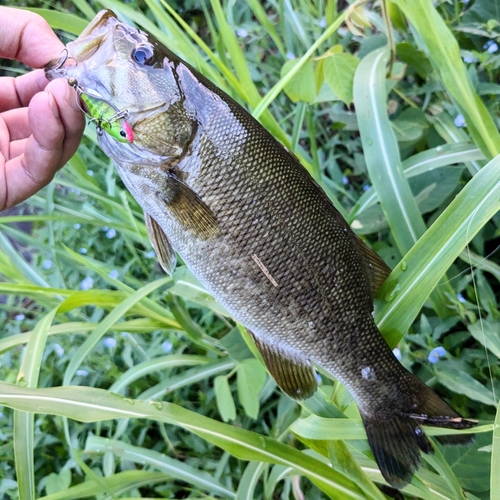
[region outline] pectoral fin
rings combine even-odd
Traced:
[[[354,241],[365,265],[365,271],[371,286],[372,297],[375,297],[379,289],[390,274],[391,270],[379,256],[356,235],[355,234]]]
[[[260,339],[250,332],[263,358],[270,373],[282,390],[293,399],[300,400],[306,399],[313,395],[317,387],[316,375],[310,361],[306,358],[287,350],[268,343]]]
[[[159,225],[152,217],[145,213],[145,221],[149,238],[157,255],[159,263],[167,274],[172,275],[177,261],[175,253],[166,235]]]
[[[165,203],[166,207],[174,218],[187,230],[196,236],[202,239],[208,239],[218,234],[219,228],[216,218],[210,209],[198,195],[188,186],[179,180],[173,172],[169,172],[167,181],[164,190],[156,194]]]

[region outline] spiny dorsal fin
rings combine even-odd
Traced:
[[[372,296],[375,297],[378,291],[391,272],[391,270],[379,256],[356,235],[354,235],[354,241],[365,265],[365,271],[370,283]]]
[[[164,190],[155,194],[163,201],[171,214],[184,228],[196,236],[202,239],[207,239],[218,234],[219,230],[217,221],[211,210],[193,190],[177,178],[174,172],[169,171],[167,181]]]
[[[250,332],[263,358],[270,373],[282,390],[293,399],[300,400],[306,399],[313,395],[317,387],[316,375],[309,359],[274,345],[270,345]]]
[[[159,262],[165,272],[171,276],[173,273],[177,260],[175,253],[167,237],[164,232],[155,220],[146,213],[144,213],[145,217],[145,221],[149,237],[157,256]]]

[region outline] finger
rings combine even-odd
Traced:
[[[65,164],[77,150],[82,137],[85,126],[85,120],[84,115],[78,103],[78,97],[74,89],[68,85],[66,79],[57,79],[49,84],[46,89],[52,94],[59,111],[60,119],[64,127],[65,133],[62,149],[61,166]]]
[[[9,140],[14,141],[20,139],[29,137],[31,134],[31,129],[29,124],[28,111],[27,106],[2,113],[2,118],[6,128],[2,129],[3,134],[8,134]]]
[[[22,140],[11,141],[8,153],[8,157],[6,157],[6,160],[10,160],[19,156],[23,153],[24,153],[28,139],[20,139]]]
[[[45,20],[37,14],[24,10],[5,7],[0,7],[0,19],[2,19],[2,28],[0,31],[0,57],[18,60],[34,68],[40,68],[44,66],[51,60],[59,56],[64,47]]]
[[[58,80],[51,83],[51,92],[47,91],[36,94],[31,101],[28,112],[29,120],[33,135],[26,141],[25,150],[22,154],[6,162],[4,175],[0,170],[0,197],[4,191],[5,206],[0,208],[10,207],[29,197],[50,182],[58,169],[69,159],[76,149],[84,127],[84,120],[81,112],[71,106],[71,89],[64,80]]]
[[[48,80],[45,78],[43,70],[37,70],[15,78],[11,77],[4,77],[0,78],[0,112],[15,108],[27,106],[33,95],[43,90],[48,85]]]

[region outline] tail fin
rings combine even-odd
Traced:
[[[368,415],[361,413],[366,430],[369,444],[382,474],[389,484],[396,488],[402,488],[410,482],[414,473],[419,467],[421,462],[420,451],[427,453],[433,453],[432,445],[421,426],[426,425],[458,429],[472,428],[478,422],[474,420],[466,419],[461,417],[433,391],[415,377],[415,381],[412,380],[412,385],[416,385],[418,392],[415,398],[418,403],[411,403],[409,408],[400,408],[391,413],[387,410]],[[474,440],[474,434],[442,436],[437,438],[442,444],[468,444]]]

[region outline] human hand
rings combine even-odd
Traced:
[[[79,144],[85,124],[83,114],[78,106],[75,92],[63,78],[49,83],[45,78],[43,70],[39,69],[16,78],[0,77],[0,211],[11,207],[32,195],[51,181],[55,174],[74,154]],[[43,18],[31,12],[0,6],[0,58],[16,59],[34,68],[43,68],[50,60],[59,58],[64,47]]]

